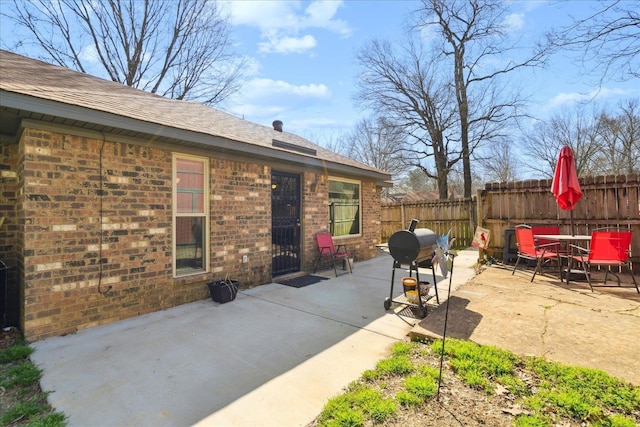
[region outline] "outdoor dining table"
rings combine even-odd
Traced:
[[[535,234],[533,238],[539,239],[543,239],[555,241],[566,242],[582,242],[591,240],[591,235],[581,235],[559,234]]]
[[[566,281],[568,285],[571,273],[573,273],[571,269],[573,261],[573,248],[572,244],[578,244],[581,242],[591,242],[591,235],[582,235],[560,234],[537,234],[533,236],[536,239],[546,240],[551,241],[555,241],[569,245],[568,258],[568,264],[566,272]],[[563,282],[562,272],[560,276],[560,281]],[[583,273],[581,270],[577,273]]]

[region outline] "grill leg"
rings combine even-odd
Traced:
[[[393,291],[395,275],[395,271],[397,267],[397,263],[395,260],[393,266],[392,271],[391,284],[390,289],[390,293],[389,298],[392,299],[393,299]]]

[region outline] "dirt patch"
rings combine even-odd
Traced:
[[[512,426],[515,418],[514,414],[522,412],[521,408],[515,407],[512,400],[506,395],[487,396],[486,393],[468,387],[458,378],[452,375],[445,374],[445,379],[440,389],[439,397],[431,400],[419,408],[404,408],[399,411],[398,415],[391,420],[385,422],[385,426],[404,427],[437,427],[484,426],[506,427]],[[389,397],[402,390],[402,380],[395,384],[391,384],[383,393]]]
[[[15,342],[17,340],[21,337],[21,333],[16,327],[10,327],[5,329],[0,330],[0,350],[3,350],[7,348],[12,346]]]
[[[417,407],[409,407],[398,405],[398,411],[392,418],[384,422],[384,426],[401,427],[478,427],[483,426],[502,427],[513,426],[517,416],[532,413],[520,403],[522,398],[513,394],[505,387],[496,382],[492,393],[488,394],[482,389],[468,386],[452,372],[445,357],[443,362],[442,379],[439,394],[429,399],[423,404]],[[365,385],[378,391],[386,398],[395,399],[398,394],[405,389],[405,376],[390,376],[382,380],[366,381]],[[513,374],[530,390],[535,392],[540,386],[542,380],[523,366],[515,365]],[[546,415],[551,419],[554,426],[561,427],[584,427],[588,423],[569,418],[561,413],[548,412]],[[425,364],[437,370],[440,366],[440,356],[432,352],[428,354],[412,355],[413,366]],[[640,412],[636,411],[630,415],[640,422]],[[321,424],[316,420],[306,427],[316,427]],[[368,427],[376,427],[370,420],[363,424]]]

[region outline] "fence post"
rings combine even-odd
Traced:
[[[482,198],[483,190],[478,189],[476,195],[476,211],[475,215],[476,219],[476,225],[472,229],[474,235],[476,227],[483,227],[483,212],[485,211],[483,208],[483,196]],[[478,256],[478,262],[484,259],[485,255],[485,250],[479,247]]]

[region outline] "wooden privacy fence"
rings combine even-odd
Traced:
[[[411,219],[419,219],[418,228],[430,228],[437,234],[444,235],[451,229],[451,236],[456,238],[455,246],[469,246],[473,238],[475,227],[476,202],[471,199],[455,199],[451,200],[436,200],[406,203],[401,201],[382,205],[381,220],[382,242],[387,242],[390,236],[399,230],[408,229]]]
[[[570,234],[570,212],[559,209],[550,190],[551,179],[486,184],[484,189],[478,191],[476,198],[403,203],[399,202],[383,204],[381,218],[382,242],[387,242],[389,237],[398,230],[406,229],[413,218],[420,220],[417,227],[428,228],[439,234],[444,234],[451,228],[452,237],[456,237],[456,246],[466,246],[471,244],[476,225],[490,230],[489,246],[487,254],[501,260],[505,245],[505,231],[519,224],[550,224],[559,225],[563,234]],[[622,227],[633,231],[631,254],[635,272],[640,271],[640,175],[629,175],[586,177],[580,179],[583,196],[573,210],[574,234],[590,234],[593,229],[604,227]]]
[[[485,189],[478,192],[478,225],[490,230],[491,236],[488,253],[497,258],[502,258],[502,252],[505,245],[505,230],[519,224],[548,224],[559,225],[561,233],[570,235],[570,211],[564,211],[558,207],[550,190],[552,180],[531,180],[518,182],[486,184]],[[573,209],[574,234],[590,234],[593,229],[604,227],[622,227],[633,231],[631,250],[632,261],[640,262],[640,175],[628,175],[588,177],[579,179],[583,196]],[[638,271],[638,267],[634,267],[634,271]]]

